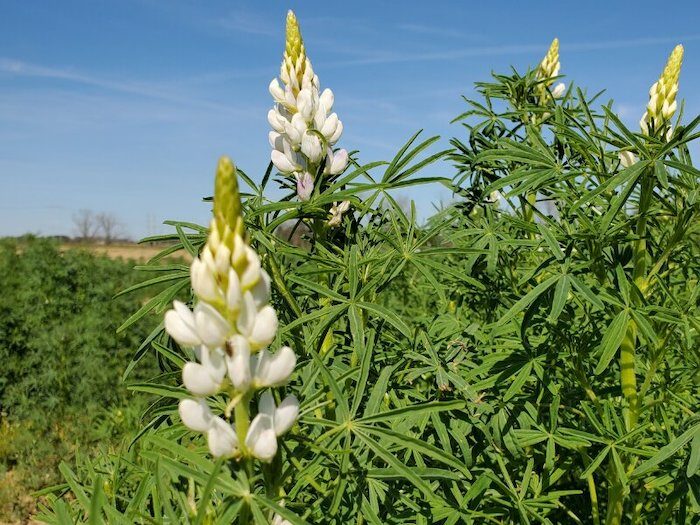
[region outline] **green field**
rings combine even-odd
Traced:
[[[56,243],[38,238],[0,239],[0,294],[2,301],[0,308],[0,479],[0,521],[12,521],[27,517],[37,509],[33,491],[61,482],[58,466],[61,460],[73,464],[78,456],[90,457],[113,451],[125,435],[137,429],[147,399],[135,397],[127,391],[121,379],[129,359],[147,333],[148,319],[119,337],[115,332],[120,323],[146,298],[143,294],[113,299],[114,294],[139,280],[132,261],[116,260],[91,254],[88,250],[60,250]],[[149,375],[156,367],[148,358],[134,376]]]

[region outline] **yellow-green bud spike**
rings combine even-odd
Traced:
[[[300,87],[306,66],[306,53],[298,21],[293,11],[289,10],[287,15],[286,24],[286,35],[285,52],[283,62],[283,67],[287,67],[290,72],[295,71],[297,84]],[[299,90],[295,88],[295,96]]]
[[[295,65],[304,52],[303,41],[297,19],[293,11],[289,10],[287,15],[286,24],[286,40],[285,51],[286,55],[292,59]]]
[[[220,158],[216,172],[214,198],[214,217],[220,234],[222,236],[228,225],[229,231],[243,233],[243,222],[241,214],[241,203],[237,180],[236,168],[230,158],[225,156]]]
[[[676,97],[678,90],[678,84],[684,49],[682,45],[677,45],[672,52],[658,81],[652,85],[649,91],[650,98],[647,106],[647,110],[640,123],[644,133],[650,133],[652,124],[655,133],[665,133],[668,128],[667,124],[671,120],[676,109]]]
[[[549,48],[547,53],[538,67],[537,76],[541,79],[549,79],[557,75],[560,67],[559,56],[559,42],[558,38],[554,38]],[[552,83],[551,79],[547,84],[548,85]]]

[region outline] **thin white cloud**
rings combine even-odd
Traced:
[[[411,23],[404,23],[397,26],[400,30],[417,34],[429,35],[441,37],[453,38],[472,39],[476,38],[475,34],[464,31],[453,30],[437,26],[433,26]]]
[[[177,104],[187,105],[219,112],[226,112],[241,116],[250,115],[249,109],[243,109],[207,100],[180,94],[167,89],[160,85],[149,84],[140,82],[107,79],[69,69],[58,68],[29,63],[19,60],[7,58],[0,58],[0,73],[4,73],[12,76],[21,77],[42,78],[66,81],[116,92],[129,94]]]
[[[279,34],[279,28],[277,24],[271,24],[270,20],[258,14],[250,13],[239,10],[221,17],[215,20],[215,25],[234,32],[266,36],[273,36]]]
[[[411,52],[398,52],[391,50],[376,50],[354,59],[324,63],[323,67],[340,67],[411,62],[447,61],[463,58],[536,53],[546,51],[548,44],[543,43],[539,44],[529,44],[482,46],[423,53]],[[627,48],[634,48],[700,40],[700,35],[688,35],[680,37],[639,38],[603,41],[570,43],[562,42],[561,46],[562,52],[581,52]]]

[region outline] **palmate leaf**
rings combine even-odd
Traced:
[[[598,350],[599,354],[599,360],[594,372],[597,375],[601,374],[606,369],[618,350],[625,336],[629,320],[629,312],[626,310],[621,310],[615,317],[605,331],[603,338]]]

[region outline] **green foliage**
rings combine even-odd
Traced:
[[[100,443],[105,446],[137,427],[144,400],[135,403],[119,381],[127,358],[145,335],[142,327],[118,338],[114,334],[119,320],[133,310],[139,299],[135,297],[112,300],[113,294],[137,280],[130,264],[74,250],[61,252],[56,244],[46,240],[28,238],[0,240],[0,295],[3,299],[0,309],[0,467],[0,512],[4,517],[24,517],[31,504],[30,491],[58,482],[57,464],[61,461],[70,461],[78,451],[86,453]],[[151,375],[155,369],[151,366],[142,368],[139,373]]]
[[[468,137],[452,139],[453,151],[429,153],[435,138],[420,142],[416,134],[390,162],[350,166],[344,175],[318,178],[311,200],[297,203],[291,194],[274,203],[265,198],[271,166],[258,185],[239,171],[249,188],[244,208],[247,230],[273,280],[274,298],[281,324],[276,343],[291,344],[300,358],[289,391],[301,399],[301,415],[272,464],[247,472],[235,461],[212,462],[201,438],[185,430],[176,414],[176,401],[186,394],[178,379],[182,363],[193,358],[159,330],[147,337],[128,370],[150,350],[161,357],[162,374],[131,388],[162,396],[147,412],[148,421],[131,450],[65,472],[66,482],[40,516],[50,523],[106,520],[111,523],[269,523],[276,513],[293,523],[442,523],[692,523],[699,515],[700,420],[697,415],[700,354],[698,172],[692,165],[689,148],[697,122],[676,126],[669,142],[630,131],[615,117],[610,105],[594,108],[595,99],[571,87],[563,99],[539,101],[535,75],[514,73],[477,86],[479,96],[459,118]],[[395,188],[438,182],[452,187],[461,199],[421,225],[390,196]],[[150,311],[162,312],[189,280],[183,267],[155,268],[170,286],[130,318],[126,327]],[[195,255],[205,239],[204,227],[172,222],[177,232],[169,238]],[[336,230],[325,223],[330,203],[350,198],[354,210]],[[291,220],[307,232],[308,246],[298,247],[277,234],[279,226]],[[438,161],[447,156],[459,171],[454,181],[434,174],[448,169]],[[620,167],[619,150],[634,150],[640,161],[627,168]],[[75,500],[60,499],[61,490],[70,492]],[[497,203],[490,197],[497,189],[504,197]]]

